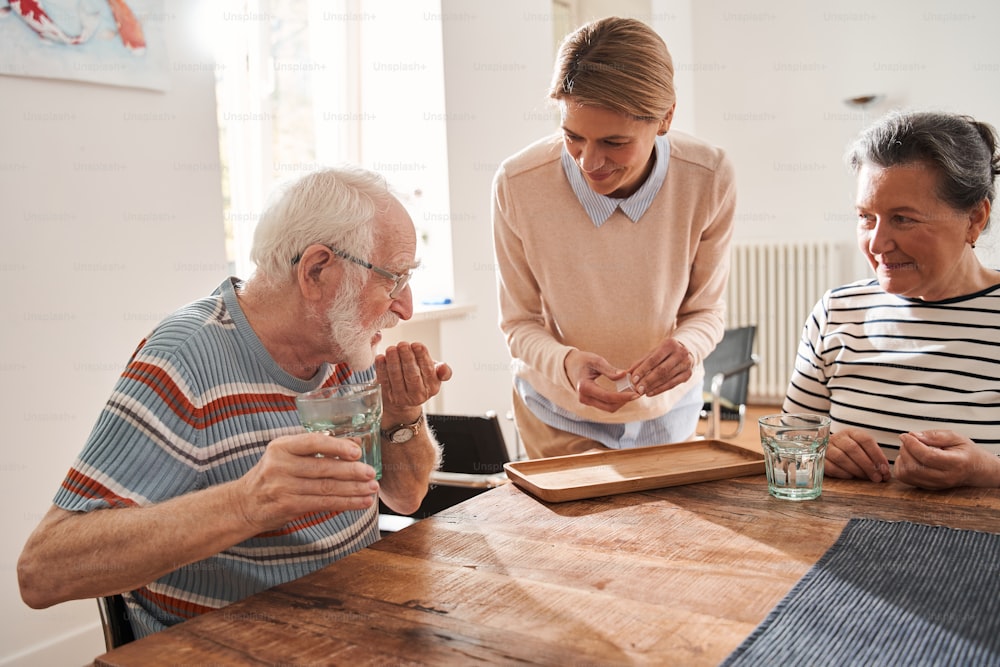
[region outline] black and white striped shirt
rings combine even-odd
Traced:
[[[899,433],[944,428],[966,436],[991,451],[1000,454],[1000,284],[967,296],[936,302],[901,297],[884,292],[873,278],[827,291],[805,323],[793,373],[782,409],[788,412],[817,412],[831,415],[833,432],[855,426],[870,431],[892,461],[899,451]]]

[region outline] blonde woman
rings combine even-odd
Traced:
[[[723,150],[670,128],[676,106],[671,55],[659,34],[640,21],[612,17],[589,23],[567,36],[561,46],[549,94],[561,113],[561,131],[529,146],[502,163],[494,179],[493,228],[498,267],[501,326],[514,362],[514,413],[518,430],[530,458],[575,453],[596,449],[638,447],[685,440],[694,434],[702,402],[703,360],[721,338],[724,327],[724,301],[735,200],[733,169]]]

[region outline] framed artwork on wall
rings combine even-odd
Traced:
[[[0,0],[0,75],[62,79],[163,91],[169,87],[168,63],[162,25],[171,17],[164,13],[162,0]]]

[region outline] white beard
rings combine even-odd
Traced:
[[[327,313],[327,318],[330,328],[331,341],[335,349],[339,351],[340,361],[346,362],[354,372],[365,370],[374,362],[376,351],[372,339],[378,331],[395,326],[398,322],[398,315],[389,311],[377,320],[369,329],[359,324],[360,316],[359,290],[353,286],[343,290],[336,296]]]

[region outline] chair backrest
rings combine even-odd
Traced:
[[[122,595],[118,594],[110,596],[96,598],[101,618],[106,647],[108,651],[131,642],[136,638],[129,620],[128,608]]]
[[[509,455],[497,416],[490,413],[485,415],[459,415],[427,414],[426,419],[442,449],[443,455],[441,471],[451,473],[466,473],[480,475],[504,473],[503,464],[509,461]],[[422,519],[477,495],[488,489],[454,487],[438,484],[432,484],[418,511],[408,516]],[[383,504],[379,507],[382,513],[394,513]]]
[[[715,374],[726,371],[750,361],[753,357],[753,348],[756,332],[756,326],[750,325],[742,327],[727,329],[724,333],[723,339],[704,361],[705,372],[704,389],[705,394],[710,394],[712,378]],[[730,376],[723,382],[720,394],[723,399],[735,405],[746,404],[749,381],[749,369]]]
[[[452,415],[428,414],[426,418],[443,450],[442,470],[448,472],[480,474],[492,474],[504,472],[503,465],[509,461],[507,448],[497,416],[492,413],[485,415]]]

